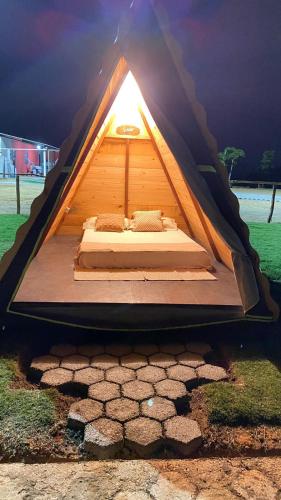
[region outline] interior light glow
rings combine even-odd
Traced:
[[[115,100],[112,110],[115,116],[116,132],[121,135],[138,135],[142,126],[142,121],[139,112],[139,107],[142,106],[143,100],[140,90],[131,72],[129,72],[126,77]]]

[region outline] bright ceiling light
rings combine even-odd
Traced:
[[[142,122],[139,109],[143,102],[143,98],[136,81],[131,72],[129,72],[126,77],[120,89],[113,106],[112,110],[115,116],[116,129],[116,133],[120,135],[130,135],[135,136],[139,134],[142,126]]]

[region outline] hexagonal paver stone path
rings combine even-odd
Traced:
[[[183,365],[188,366],[194,368],[196,368],[206,363],[202,355],[185,351],[181,354],[176,357],[178,362]]]
[[[77,354],[73,354],[73,355],[63,357],[62,361],[61,362],[61,367],[64,368],[73,370],[77,370],[88,367],[90,361],[88,357]]]
[[[123,384],[130,381],[135,379],[136,376],[134,370],[120,366],[116,366],[118,367],[111,368],[107,370],[106,369],[105,376],[106,380],[120,384]]]
[[[121,361],[120,361],[122,366],[136,370],[140,368],[144,367],[148,365],[148,361],[146,357],[140,354],[136,353],[131,353],[129,354],[121,357]]]
[[[201,354],[203,357],[213,351],[211,347],[208,343],[202,342],[197,341],[199,342],[194,341],[194,342],[191,341],[186,343],[186,350],[194,353]]]
[[[163,397],[176,401],[177,400],[187,396],[187,390],[184,383],[183,382],[172,380],[166,379],[164,380],[159,382],[154,386],[157,395]]]
[[[86,344],[84,345],[78,346],[77,352],[82,355],[92,358],[94,356],[96,356],[105,352],[105,349],[103,345],[97,344]]]
[[[161,445],[162,439],[162,427],[160,423],[156,421],[149,418],[144,417],[140,417],[130,421],[125,424],[125,441],[129,448],[133,449],[135,451],[141,456],[146,456],[150,455],[156,451]]]
[[[164,369],[154,366],[148,366],[137,370],[137,377],[138,379],[143,381],[152,383],[156,383],[166,378],[166,374]]]
[[[176,415],[176,409],[174,403],[168,399],[156,396],[145,401],[141,403],[141,411],[142,415],[156,420],[163,421]]]
[[[105,418],[100,418],[86,425],[84,437],[84,449],[88,452],[95,454],[98,458],[112,458],[123,446],[123,426],[118,422]]]
[[[95,356],[94,356],[91,361],[91,366],[101,369],[105,370],[119,365],[119,361],[117,357],[107,354],[103,354]]]
[[[101,381],[90,386],[88,391],[88,395],[90,398],[95,399],[102,402],[106,402],[119,397],[121,396],[120,392],[120,388],[119,385],[111,382],[105,381]]]
[[[131,351],[132,353],[132,348],[129,344],[125,344],[114,343],[107,345],[105,347],[105,352],[112,355],[119,357],[129,354]]]
[[[138,401],[142,401],[153,396],[154,395],[154,391],[153,386],[149,383],[138,380],[137,380],[125,383],[122,387],[122,392],[125,397]]]
[[[126,398],[119,398],[106,403],[105,409],[107,417],[118,421],[123,422],[127,421],[139,416],[140,411],[139,410],[139,403]]]
[[[29,372],[30,376],[38,379],[42,376],[44,372],[51,369],[58,368],[60,363],[60,359],[58,357],[51,355],[44,355],[34,358],[32,361]]]
[[[176,359],[174,355],[159,352],[149,357],[149,363],[152,365],[157,366],[161,368],[167,368],[171,366],[176,364]]]
[[[71,355],[76,353],[77,351],[77,347],[73,345],[69,344],[59,344],[52,346],[52,348],[50,350],[50,354],[55,355],[61,357]]]
[[[175,450],[185,456],[188,456],[194,452],[199,448],[202,443],[202,435],[199,427],[197,422],[184,416],[175,416],[168,420],[164,424],[164,434],[167,440],[167,443],[172,446]]]
[[[152,344],[147,343],[143,344],[138,344],[134,346],[133,351],[137,353],[141,354],[145,356],[149,356],[159,352],[159,348],[156,344]]]
[[[174,342],[176,343],[172,343],[160,344],[160,352],[176,355],[177,355],[185,351],[185,345],[178,343]]]
[[[228,377],[227,372],[221,367],[209,364],[204,364],[206,365],[201,366],[198,368],[196,370],[198,377],[199,383],[202,384],[208,383],[216,381],[222,381],[227,379]]]
[[[79,370],[74,371],[74,378],[73,380],[76,385],[82,389],[84,388],[86,389],[91,385],[100,381],[104,380],[104,371],[102,370],[91,367],[87,367]]]
[[[85,425],[95,419],[99,418],[103,416],[103,404],[97,401],[90,399],[83,399],[83,400],[73,403],[70,408],[68,415],[68,427],[75,429],[84,429]]]
[[[69,370],[62,368],[57,368],[46,371],[43,375],[40,382],[41,386],[44,387],[56,388],[62,391],[67,389],[67,388],[71,383],[73,379],[73,372]]]
[[[177,364],[177,365],[171,367],[167,369],[167,373],[169,378],[175,380],[183,382],[186,386],[190,389],[194,388],[197,384],[198,380],[197,375],[195,369],[187,366]]]

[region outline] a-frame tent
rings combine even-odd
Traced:
[[[183,327],[242,319],[269,320],[278,318],[278,307],[270,296],[268,280],[260,273],[258,256],[250,245],[248,229],[239,216],[238,202],[229,188],[225,168],[218,162],[216,144],[207,127],[206,114],[196,99],[192,78],[184,69],[179,48],[168,31],[165,15],[150,4],[136,3],[123,17],[119,30],[119,38],[108,50],[102,64],[102,69],[91,84],[87,101],[74,120],[71,134],[63,145],[57,165],[47,176],[44,192],[33,202],[30,218],[18,231],[14,246],[2,259],[0,267],[0,300],[2,321],[26,319],[54,322],[94,329],[135,330]],[[142,289],[138,294],[126,293],[127,288],[116,288],[111,284],[99,299],[64,300],[63,296],[58,298],[54,287],[52,296],[47,299],[27,301],[19,294],[36,255],[55,234],[79,234],[73,226],[82,225],[84,214],[71,211],[77,192],[91,169],[94,158],[101,153],[111,123],[110,110],[129,71],[131,71],[141,91],[148,113],[140,112],[145,131],[144,143],[153,148],[155,156],[163,171],[161,175],[169,185],[171,199],[176,200],[174,208],[172,202],[167,204],[177,212],[179,224],[197,241],[208,250],[216,262],[231,273],[233,280],[225,283],[229,296],[235,288],[239,300],[212,301],[214,284],[202,289],[201,300],[187,301],[182,288],[179,301],[175,287],[170,294],[162,294],[163,283],[151,293]],[[133,209],[154,208],[147,199],[144,206],[135,186],[135,198],[126,187],[126,160],[127,150],[125,145],[124,155],[125,159],[125,200],[117,207],[128,215]],[[36,278],[39,296],[44,285],[39,266]],[[157,178],[154,184],[150,182],[150,195],[154,196],[153,186],[158,183]],[[99,211],[113,210],[113,206],[99,207]],[[94,184],[90,192],[99,191],[99,185]],[[123,146],[116,141],[114,153]],[[111,198],[114,199],[114,185],[113,181]],[[105,295],[115,290],[110,299]]]

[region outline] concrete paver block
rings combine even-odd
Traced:
[[[127,421],[139,416],[139,403],[135,401],[131,400],[127,398],[120,398],[112,400],[106,403],[106,417],[123,422]]]
[[[163,397],[176,401],[178,399],[180,399],[187,396],[187,390],[184,382],[166,379],[164,380],[159,382],[154,386],[157,395]]]
[[[128,382],[123,385],[121,389],[124,396],[131,399],[138,401],[142,401],[153,396],[154,394],[154,390],[152,384],[138,380]]]
[[[101,355],[94,356],[91,361],[91,366],[95,367],[96,368],[105,370],[111,368],[118,366],[119,366],[119,361],[117,357],[109,354],[99,354]]]
[[[149,365],[149,366],[137,370],[137,377],[138,379],[143,381],[152,383],[156,383],[166,378],[166,374],[164,369],[154,366]]]
[[[64,368],[72,370],[77,370],[88,367],[90,362],[89,358],[88,357],[77,354],[73,354],[73,355],[63,357],[61,363],[61,367]]]
[[[29,372],[30,376],[33,377],[40,378],[44,372],[51,369],[58,368],[60,363],[60,359],[56,356],[50,355],[44,355],[34,358],[32,361]]]
[[[73,371],[68,370],[63,368],[56,368],[45,372],[42,377],[40,383],[42,387],[45,387],[56,388],[60,390],[63,390],[71,383],[73,379]]]
[[[141,456],[146,456],[150,455],[156,451],[161,445],[162,441],[162,427],[160,423],[154,420],[144,417],[140,417],[125,423],[125,441],[128,446],[135,451]]]
[[[91,398],[102,402],[106,402],[116,398],[120,397],[120,389],[119,385],[111,382],[106,381],[102,381],[89,386],[88,395]]]
[[[221,367],[209,364],[206,364],[196,369],[197,374],[200,385],[201,384],[217,381],[222,381],[227,379],[228,377],[227,372]]]
[[[157,420],[161,422],[176,415],[176,409],[174,403],[168,399],[157,396],[145,401],[141,403],[141,415]]]
[[[171,366],[176,364],[176,360],[175,356],[170,354],[159,352],[149,357],[149,361],[150,365],[157,366],[161,368],[167,368]]]
[[[85,425],[95,419],[99,418],[103,416],[103,404],[97,401],[90,399],[83,399],[83,400],[73,403],[70,407],[68,415],[68,427],[75,429],[84,429]]]
[[[106,380],[120,384],[124,384],[125,383],[135,379],[136,377],[135,371],[125,367],[119,366],[106,370],[105,375]]]
[[[92,367],[88,367],[78,370],[77,369],[74,373],[74,382],[83,386],[87,387],[91,385],[100,381],[104,380],[104,371]]]
[[[177,364],[177,365],[171,367],[167,369],[167,373],[169,378],[175,380],[183,382],[188,388],[189,389],[196,387],[198,380],[197,375],[195,369],[187,366]]]
[[[140,354],[136,353],[131,353],[129,354],[121,357],[121,365],[128,368],[135,370],[139,369],[148,365],[148,361],[146,357]]]
[[[167,440],[168,444],[172,446],[176,452],[178,452],[184,456],[188,456],[194,452],[199,448],[202,443],[202,435],[199,427],[197,422],[184,416],[175,416],[168,420],[164,424],[164,434]]]
[[[84,449],[88,452],[93,454],[100,458],[109,458],[115,456],[117,452],[121,450],[123,446],[123,426],[118,422],[105,418],[100,418],[86,425],[84,437]]]
[[[197,353],[193,353],[186,351],[185,352],[177,356],[177,360],[180,364],[194,368],[196,368],[206,363],[202,355],[201,355]]]

